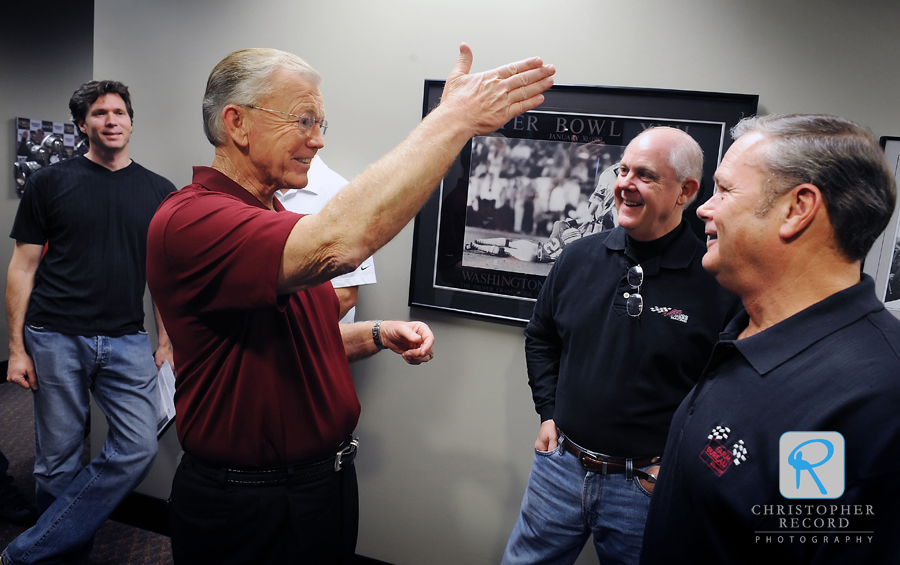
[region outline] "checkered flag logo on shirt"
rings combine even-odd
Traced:
[[[700,453],[700,459],[719,476],[726,472],[733,465],[738,466],[747,459],[748,452],[743,440],[738,440],[729,447],[726,446],[726,442],[733,431],[727,426],[718,424],[707,437],[708,442]]]
[[[731,431],[728,427],[716,426],[708,437],[708,439],[715,439],[721,442],[727,439]]]
[[[732,448],[732,454],[734,458],[734,465],[740,465],[741,462],[746,461],[747,452],[748,453],[743,440],[739,440]]]

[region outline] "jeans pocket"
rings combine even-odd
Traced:
[[[635,477],[634,481],[638,489],[649,497],[651,496],[655,485],[655,483],[651,483],[641,478]],[[646,467],[640,470],[650,473],[657,478],[659,475],[659,470],[660,466],[658,464]]]
[[[555,449],[547,451],[542,451],[535,448],[535,453],[538,455],[548,457],[546,456],[551,456],[559,453],[562,448],[562,438],[561,436]]]

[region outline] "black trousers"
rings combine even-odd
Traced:
[[[199,472],[189,456],[185,456],[175,474],[169,508],[171,542],[174,561],[177,565],[194,564],[328,564],[353,563],[358,531],[358,488],[355,468],[352,463],[343,467],[341,471],[322,474],[308,480],[261,486],[239,486],[217,481]]]

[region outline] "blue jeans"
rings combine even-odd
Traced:
[[[26,349],[34,363],[38,386],[34,394],[36,504],[42,514],[36,525],[20,535],[2,552],[4,562],[12,565],[57,562],[60,558],[83,554],[90,549],[94,534],[117,506],[146,476],[157,453],[157,371],[147,333],[141,333],[112,338],[104,336],[80,337],[25,326],[24,333]],[[100,454],[83,469],[80,462],[84,439],[84,430],[90,404],[90,393],[107,418],[109,432]]]
[[[502,561],[503,565],[526,564],[571,564],[575,562],[588,538],[593,532],[595,548],[601,565],[619,563],[637,563],[640,554],[643,532],[650,501],[650,493],[641,486],[637,478],[627,481],[624,474],[601,475],[583,469],[574,455],[565,451],[560,444],[557,449],[547,452],[536,451],[532,469],[518,519],[508,542]]]

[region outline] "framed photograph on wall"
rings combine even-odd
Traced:
[[[877,239],[865,260],[864,271],[874,278],[876,286],[876,294],[884,301],[887,308],[892,311],[894,315],[900,318],[900,204],[894,210],[890,221],[884,233]],[[885,152],[889,165],[894,172],[895,178],[900,178],[900,137],[885,136],[880,138],[880,143]]]
[[[76,153],[76,144],[78,140],[73,123],[53,121],[16,117],[15,143],[16,153],[14,165],[14,176],[18,197],[22,196],[27,179],[33,172],[42,167],[73,157]]]
[[[695,215],[696,207],[713,193],[713,173],[732,140],[729,131],[741,118],[757,114],[758,95],[596,86],[556,85],[545,93],[545,102],[537,109],[513,119],[493,134],[476,137],[467,144],[415,221],[409,304],[523,323],[530,319],[534,303],[552,265],[566,243],[618,225],[612,189],[618,174],[617,166],[628,143],[646,128],[659,125],[681,128],[697,140],[704,152],[705,160],[700,192],[685,214],[698,236],[703,237],[704,226]],[[438,105],[445,81],[429,80],[425,82],[423,117]]]

